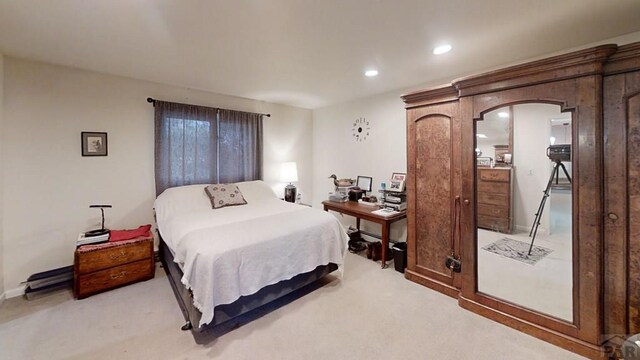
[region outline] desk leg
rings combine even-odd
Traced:
[[[388,249],[389,240],[390,232],[390,228],[389,223],[385,221],[385,222],[382,223],[382,230],[381,234],[382,246],[381,256],[382,256],[381,262],[381,266],[383,269],[387,267],[386,264],[386,256]]]
[[[356,217],[356,226],[357,230],[360,230],[360,218],[358,217]]]

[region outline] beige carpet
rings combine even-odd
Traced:
[[[76,302],[70,292],[62,291],[30,301],[19,298],[6,300],[0,307],[0,359],[318,359],[572,359],[581,357],[462,309],[455,300],[408,281],[392,267],[384,270],[364,257],[348,254],[344,279],[331,278],[326,285],[242,326],[219,336],[207,334],[197,344],[191,333],[179,330],[184,320],[162,269],[158,267],[154,279],[107,292]]]

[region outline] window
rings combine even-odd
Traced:
[[[155,101],[155,155],[156,193],[158,194],[170,187],[194,184],[223,183],[262,179],[262,115],[183,104]]]

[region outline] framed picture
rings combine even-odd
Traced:
[[[477,166],[490,166],[492,157],[477,157]]]
[[[81,132],[81,144],[82,156],[107,156],[108,154],[107,132]]]
[[[356,186],[365,191],[366,192],[371,192],[372,190],[372,177],[362,176],[357,176]]]
[[[391,180],[402,181],[406,181],[406,173],[393,173],[391,179]]]
[[[391,179],[389,182],[387,191],[398,192],[404,192],[405,188],[405,181],[401,180],[395,180]]]

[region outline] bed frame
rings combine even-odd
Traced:
[[[195,333],[214,328],[242,315],[246,314],[267,304],[274,302],[282,297],[317,281],[338,268],[334,263],[319,266],[315,269],[309,272],[297,275],[291,279],[280,282],[263,288],[254,294],[241,297],[233,303],[223,305],[219,305],[214,308],[214,318],[212,322],[202,327],[198,326],[202,314],[193,304],[192,294],[181,282],[183,273],[179,266],[173,261],[173,255],[160,235],[159,249],[161,261],[186,322],[180,329],[185,330],[191,330]]]

